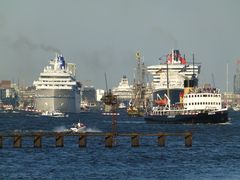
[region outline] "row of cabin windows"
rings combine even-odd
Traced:
[[[185,106],[190,105],[221,105],[221,103],[219,102],[194,102],[192,103],[184,103]]]
[[[44,80],[41,82],[71,82],[71,80],[67,80],[63,81],[64,80],[59,81],[55,80]]]
[[[61,87],[59,86],[64,87],[68,86],[67,87],[69,86],[67,85],[58,85],[60,84],[56,85],[51,84],[45,85],[41,85],[43,84],[37,86],[56,86]]]
[[[195,95],[197,94],[193,95],[191,94],[190,93],[189,98],[193,97],[191,98],[198,97],[221,97],[221,95],[219,94],[214,94],[216,95],[211,94],[207,94]],[[185,97],[187,97],[186,95]]]

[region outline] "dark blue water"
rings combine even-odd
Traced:
[[[131,147],[130,137],[121,137],[117,139],[117,146],[112,148],[105,148],[103,137],[92,137],[87,139],[87,148],[78,148],[78,137],[64,137],[64,148],[55,148],[55,140],[53,137],[43,138],[42,143],[43,147],[38,149],[33,148],[32,138],[24,138],[22,148],[12,148],[12,138],[4,138],[3,147],[0,151],[0,179],[195,179],[240,179],[240,113],[230,113],[231,122],[226,124],[182,125],[176,125],[148,124],[141,118],[130,118],[123,114],[117,118],[118,132],[144,132],[148,133],[165,132],[182,132],[189,131],[193,132],[193,145],[190,149],[185,147],[183,137],[167,137],[165,147],[158,147],[156,137],[149,137],[141,138],[140,143],[140,147],[135,148]],[[111,129],[111,117],[105,117],[97,113],[84,113],[76,115],[72,115],[68,118],[48,118],[25,116],[0,117],[0,133],[7,132],[20,131],[25,132],[42,130],[47,131],[58,131],[70,128],[72,124],[80,119],[83,123],[87,125],[89,131],[104,132],[109,132]]]

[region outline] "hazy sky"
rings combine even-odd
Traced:
[[[54,55],[54,51],[60,51],[69,62],[77,63],[77,78],[84,83],[90,80],[89,85],[93,85],[97,88],[105,88],[104,72],[107,72],[109,87],[117,86],[121,77],[125,74],[132,82],[135,63],[135,51],[140,50],[147,65],[159,64],[158,58],[175,48],[179,49],[191,62],[191,54],[195,52],[195,60],[202,63],[200,83],[212,82],[212,73],[214,76],[215,84],[225,92],[226,88],[226,64],[229,63],[229,90],[232,90],[233,76],[236,69],[236,60],[240,60],[240,0],[234,0],[112,0],[20,0],[0,0],[0,79],[8,79],[31,85],[33,80],[37,79],[40,73]]]

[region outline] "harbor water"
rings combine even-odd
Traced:
[[[78,148],[78,137],[64,137],[64,148],[59,148],[55,147],[55,141],[54,137],[43,137],[42,142],[42,148],[33,148],[33,140],[29,137],[23,138],[22,148],[13,148],[13,142],[12,138],[4,138],[3,146],[0,150],[0,179],[197,179],[240,179],[240,168],[240,112],[229,112],[230,122],[223,124],[196,124],[192,125],[176,124],[154,124],[146,123],[142,117],[128,117],[125,113],[121,112],[117,119],[117,131],[130,133],[135,132],[153,133],[164,132],[193,132],[193,142],[192,147],[185,147],[183,137],[166,137],[166,143],[164,148],[158,146],[156,137],[140,137],[140,147],[131,147],[131,141],[129,137],[117,137],[115,146],[111,148],[106,148],[104,142],[104,137],[89,137],[87,140],[87,148]],[[83,112],[85,113],[73,114],[66,118],[58,118],[42,117],[34,115],[28,115],[8,114],[0,117],[0,133],[23,132],[46,131],[63,131],[70,128],[73,123],[80,121],[86,125],[88,132],[110,132],[112,127],[112,121],[111,116],[103,116],[98,112]]]

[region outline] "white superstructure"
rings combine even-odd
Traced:
[[[205,110],[221,110],[222,108],[221,95],[218,89],[214,88],[199,88],[195,90],[194,91],[184,95],[183,98],[183,105],[185,110],[200,110],[198,111]]]
[[[61,55],[56,55],[56,57],[50,61],[50,66],[46,66],[43,71],[44,72],[40,73],[40,76],[38,80],[33,82],[33,83],[36,87],[36,90],[43,89],[74,89],[77,84],[76,80],[75,79],[75,71],[76,67],[75,64],[65,64],[64,57]]]
[[[119,84],[118,87],[114,87],[112,90],[113,95],[116,95],[118,99],[123,100],[130,100],[132,97],[133,90],[131,86],[129,85],[128,78],[124,75]]]
[[[40,77],[35,81],[33,83],[34,86],[36,86],[36,97],[35,108],[42,111],[54,111],[58,110],[62,112],[80,112],[80,83],[76,81],[76,65],[71,63],[66,64],[63,56],[57,54],[55,58],[50,61],[50,65],[45,67],[42,73],[40,73]]]
[[[172,52],[165,57],[167,57],[167,61],[158,65],[154,65],[150,66],[147,67],[147,71],[153,76],[153,83],[152,83],[154,91],[167,89],[167,72],[168,70],[169,84],[169,89],[184,89],[184,80],[187,79],[191,79],[193,74],[195,74],[196,79],[200,73],[200,64],[187,64],[186,60],[183,56],[182,58],[179,50],[172,50]]]

